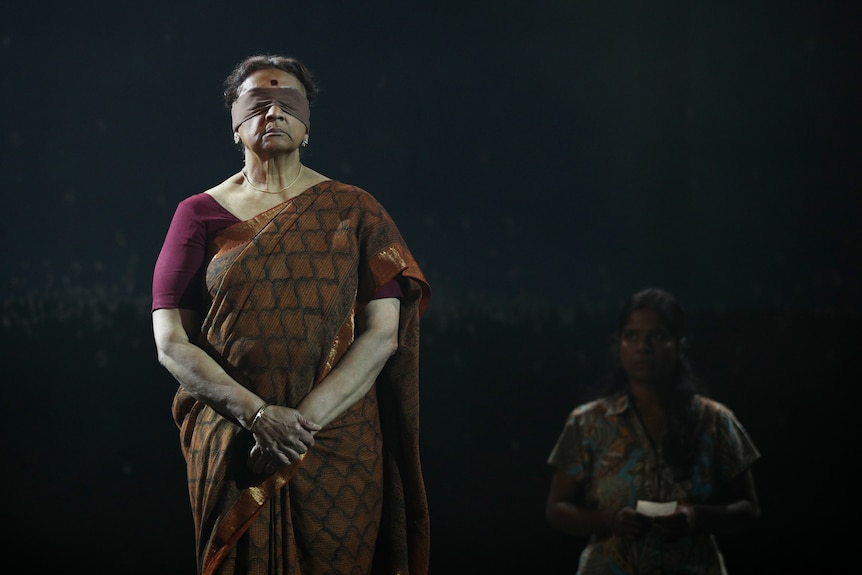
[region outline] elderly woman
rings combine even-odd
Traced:
[[[595,400],[576,407],[569,416],[548,461],[555,468],[547,501],[546,516],[551,528],[576,536],[590,536],[581,554],[578,575],[600,575],[678,573],[725,574],[725,565],[713,534],[750,528],[758,520],[760,511],[751,466],[761,455],[731,410],[699,392],[685,354],[685,313],[674,296],[662,289],[647,289],[633,295],[620,310],[617,345],[618,364],[609,389]]]
[[[309,142],[310,108],[318,87],[303,62],[283,56],[257,55],[240,62],[225,81],[225,103],[230,110],[234,139],[244,152],[244,168],[213,188],[179,202],[154,269],[152,321],[159,362],[180,382],[172,407],[186,461],[197,544],[198,571],[203,574],[427,573],[429,548],[428,511],[418,449],[419,404],[418,387],[419,321],[430,296],[428,284],[389,214],[367,191],[331,179],[302,164],[300,150]]]

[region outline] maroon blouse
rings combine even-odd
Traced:
[[[209,240],[228,227],[241,221],[208,194],[200,193],[189,197],[179,203],[170,224],[154,269],[152,292],[152,310],[163,308],[175,308],[192,309],[203,313],[203,277],[206,249]],[[403,296],[399,282],[395,279],[382,286],[372,299]]]

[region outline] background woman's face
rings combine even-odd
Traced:
[[[643,383],[653,385],[667,383],[676,369],[679,358],[678,341],[663,324],[655,310],[641,309],[631,313],[620,335],[619,356],[622,368],[630,382]]]

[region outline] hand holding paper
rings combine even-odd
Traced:
[[[650,517],[657,517],[671,515],[676,511],[677,505],[677,501],[667,502],[656,502],[644,500],[637,500],[636,511],[641,514]]]

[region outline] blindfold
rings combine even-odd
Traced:
[[[233,132],[237,130],[242,123],[257,115],[265,114],[272,105],[277,105],[290,115],[296,118],[305,125],[306,129],[310,129],[310,113],[308,100],[300,91],[290,88],[277,87],[279,88],[254,88],[250,89],[237,98],[231,106],[231,115]]]

